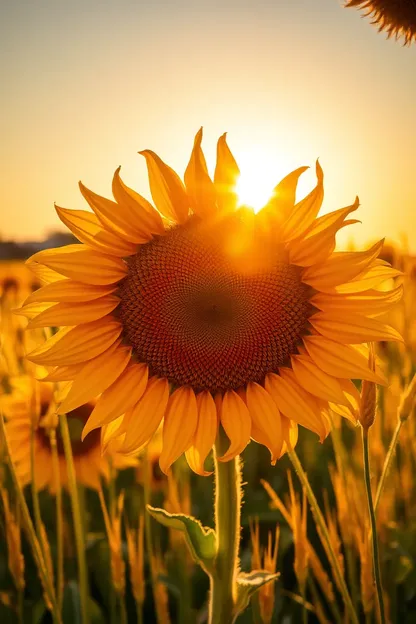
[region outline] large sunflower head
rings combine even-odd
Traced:
[[[6,430],[12,459],[15,465],[17,475],[23,486],[32,480],[31,453],[31,438],[33,426],[34,446],[34,472],[36,487],[40,490],[47,487],[52,493],[56,491],[57,475],[54,466],[51,443],[51,432],[53,428],[56,439],[59,464],[59,478],[62,486],[67,487],[68,479],[64,449],[56,416],[56,405],[52,383],[40,383],[28,375],[12,379],[12,392],[2,397],[0,403],[6,417]],[[67,418],[77,482],[94,489],[100,488],[100,478],[108,479],[110,475],[110,462],[113,467],[121,469],[137,465],[137,459],[122,456],[111,446],[103,456],[101,449],[101,436],[99,430],[95,430],[83,443],[81,439],[83,428],[94,408],[96,402],[92,401],[68,411]]]
[[[412,0],[347,0],[345,7],[355,7],[364,10],[364,15],[372,17],[372,24],[378,26],[378,30],[387,32],[387,37],[404,38],[404,46],[409,44],[416,40],[416,3]]]
[[[31,327],[64,326],[59,332],[28,355],[33,362],[54,367],[49,379],[71,381],[73,385],[57,410],[63,414],[99,397],[84,429],[84,436],[103,425],[105,445],[111,441],[127,455],[147,445],[163,420],[163,446],[159,463],[164,473],[184,451],[191,467],[200,474],[221,424],[231,443],[222,460],[232,459],[243,450],[251,438],[268,447],[274,462],[296,441],[298,423],[325,437],[329,429],[328,409],[333,409],[354,420],[358,398],[352,377],[384,382],[381,372],[369,370],[366,342],[380,340],[401,340],[397,332],[376,319],[402,295],[400,287],[388,292],[376,290],[381,283],[399,273],[377,258],[383,245],[382,240],[363,252],[334,252],[336,231],[354,221],[349,217],[358,207],[358,199],[352,205],[318,217],[323,198],[323,171],[316,163],[317,186],[303,199],[295,202],[297,182],[305,167],[288,174],[277,186],[269,203],[258,213],[239,206],[234,189],[240,172],[223,135],[219,140],[214,178],[210,178],[201,146],[202,131],[197,133],[184,181],[152,151],[144,150],[154,206],[122,182],[118,169],[113,178],[114,201],[99,196],[80,184],[81,191],[93,212],[56,208],[60,218],[82,243],[36,253],[29,262],[47,283],[28,298],[25,308]]]

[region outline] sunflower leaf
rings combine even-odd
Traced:
[[[265,570],[255,570],[248,573],[240,573],[237,578],[237,597],[235,609],[237,614],[243,611],[248,605],[251,598],[262,586],[278,579],[281,573],[271,573]]]
[[[208,572],[213,569],[213,564],[216,554],[216,540],[215,531],[208,527],[203,527],[199,520],[191,516],[183,514],[171,514],[160,508],[155,508],[147,504],[147,510],[153,518],[163,525],[171,529],[175,529],[184,533],[188,547],[195,561]]]

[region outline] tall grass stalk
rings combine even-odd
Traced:
[[[288,455],[303,487],[304,488],[317,526],[321,532],[324,547],[332,568],[335,575],[344,601],[345,607],[353,624],[359,624],[359,622],[342,572],[336,555],[333,549],[325,520],[321,511],[306,474],[294,449],[288,451]]]
[[[20,508],[22,516],[22,524],[29,542],[42,584],[52,609],[51,613],[54,624],[62,624],[61,615],[57,605],[53,584],[49,576],[42,549],[35,530],[20,482],[17,476],[13,462],[10,453],[10,449],[4,424],[4,419],[2,414],[0,414],[0,433],[4,443],[5,460],[8,464],[14,488]]]
[[[374,501],[374,511],[376,512],[378,507],[385,484],[387,475],[388,475],[396,449],[398,442],[401,429],[404,422],[400,419],[399,419],[392,437],[384,463],[380,479],[378,484]]]
[[[55,495],[56,513],[56,529],[57,551],[57,574],[56,591],[58,608],[61,610],[63,601],[64,579],[64,560],[63,537],[63,523],[62,500],[62,495],[61,478],[57,445],[56,430],[52,428],[49,434],[50,439],[52,460],[53,471],[56,487]]]
[[[66,414],[60,415],[60,427],[66,462],[67,466],[68,480],[72,511],[77,556],[82,620],[83,624],[89,624],[88,597],[88,580],[85,547],[84,533],[80,507],[73,456],[70,436]]]
[[[376,522],[371,488],[369,459],[368,436],[368,430],[363,427],[362,430],[363,452],[364,468],[364,476],[369,513],[371,525],[371,535],[373,562],[373,567],[376,586],[377,597],[380,615],[381,624],[386,624],[383,594],[381,579],[379,558],[378,541]]]

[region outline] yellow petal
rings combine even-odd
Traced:
[[[317,433],[322,440],[325,436],[325,431],[320,417],[315,410],[315,405],[311,398],[299,385],[292,374],[292,378],[284,378],[280,375],[269,373],[265,379],[265,388],[276,404],[278,408],[286,417],[311,430]]]
[[[237,206],[237,197],[235,190],[240,173],[237,163],[226,142],[226,132],[219,139],[217,145],[217,153],[216,166],[214,176],[214,183],[217,195],[217,202],[218,206],[222,212],[227,212],[234,211]]]
[[[160,213],[169,219],[177,223],[181,223],[185,222],[188,216],[189,208],[189,200],[184,185],[174,170],[167,165],[151,150],[146,150],[139,152],[145,157],[147,165],[148,171],[150,190],[155,204]]]
[[[335,313],[345,313],[360,314],[371,317],[380,315],[386,312],[401,300],[403,293],[403,286],[401,285],[396,288],[389,291],[384,291],[370,290],[362,292],[342,295],[338,294],[318,293],[311,298],[311,303],[317,308],[326,312]]]
[[[54,305],[52,303],[38,302],[34,302],[19,308],[13,310],[14,314],[23,316],[28,319],[33,319],[38,315],[48,310],[48,309]]]
[[[125,433],[120,435],[119,431],[123,423],[125,416],[121,414],[121,416],[108,423],[103,425],[101,431],[101,437],[102,455],[110,449],[108,448],[117,448],[117,451],[121,449],[123,445],[125,437]]]
[[[323,189],[323,172],[318,160],[316,166],[317,184],[314,190],[302,200],[295,205],[289,215],[282,229],[282,240],[288,242],[302,235],[311,225],[319,212],[322,204],[324,192]]]
[[[64,247],[44,250],[33,255],[31,260],[42,263],[63,275],[80,282],[96,285],[105,285],[114,283],[120,281],[127,273],[127,267],[125,263],[122,259],[113,257],[90,250],[87,246],[80,244],[75,244]]]
[[[283,178],[275,188],[271,199],[261,211],[269,213],[273,216],[277,223],[281,223],[287,219],[291,213],[294,207],[296,195],[296,191],[299,178],[302,173],[310,167],[304,166],[293,171]]]
[[[370,289],[379,287],[383,282],[404,275],[401,271],[394,269],[389,266],[374,264],[348,283],[336,286],[335,291],[340,294],[355,293],[366,291]],[[321,286],[319,290],[323,290]]]
[[[202,218],[206,218],[214,214],[216,210],[216,204],[215,187],[208,173],[205,157],[201,148],[202,134],[202,127],[196,135],[190,160],[185,172],[184,177],[187,192],[191,202],[191,207],[193,212]]]
[[[291,362],[293,371],[300,385],[312,394],[326,401],[331,401],[343,404],[348,404],[343,394],[342,389],[337,379],[329,375],[317,366],[309,355],[296,355],[291,357]]]
[[[256,431],[261,431],[263,441],[267,440],[267,447],[271,454],[271,461],[274,462],[279,458],[281,451],[283,442],[281,420],[280,413],[275,402],[267,391],[257,383],[249,382],[247,386],[246,395],[247,406],[249,410],[253,426]]]
[[[60,326],[69,325],[73,326],[93,321],[108,315],[119,305],[120,301],[117,297],[110,296],[83,303],[58,303],[53,305],[32,318],[28,325],[28,329],[51,326]]]
[[[163,427],[163,446],[159,462],[161,470],[167,475],[173,462],[177,459],[191,446],[196,432],[198,420],[198,411],[196,399],[193,389],[189,387],[180,387],[171,394],[167,405]]]
[[[73,380],[82,367],[83,363],[69,366],[58,366],[48,372],[47,376],[42,378],[42,381],[54,382],[67,381]]]
[[[129,211],[129,225],[136,230],[138,234],[141,233],[149,239],[151,234],[164,234],[165,230],[161,216],[147,200],[135,191],[127,186],[120,178],[120,166],[116,171],[113,178],[112,189],[114,197],[119,204],[125,206]]]
[[[112,345],[118,338],[122,330],[122,325],[115,321],[109,321],[105,319],[98,320],[72,328],[64,328],[60,330],[51,338],[39,347],[32,351],[27,357],[29,360],[39,364],[50,365],[67,365],[78,364],[91,359],[102,353]]]
[[[25,263],[28,267],[39,280],[43,283],[50,284],[62,279],[63,276],[48,267],[38,263],[36,261],[32,261],[32,258],[29,258]]]
[[[308,230],[300,239],[292,241],[289,246],[290,259],[292,263],[305,267],[324,262],[333,251],[335,247],[335,238],[338,231],[342,227],[347,216],[359,207],[359,201],[357,196],[354,204],[322,216],[315,220]]]
[[[349,314],[344,318],[340,317],[337,314],[325,312],[319,312],[308,319],[311,325],[321,334],[327,338],[336,340],[342,343],[352,344],[364,342],[369,342],[385,340],[386,341],[395,341],[404,342],[399,333],[393,328],[375,319]]]
[[[319,290],[337,286],[354,278],[367,268],[380,252],[383,246],[384,240],[380,240],[368,250],[356,252],[334,252],[331,257],[324,262],[320,264],[313,265],[304,269],[302,273],[302,281],[314,287]]]
[[[133,243],[141,243],[148,239],[143,228],[138,231],[131,216],[129,209],[123,204],[119,204],[97,194],[92,191],[79,182],[79,187],[83,196],[97,217],[104,227],[104,228],[117,235],[124,240]]]
[[[136,363],[127,367],[110,387],[106,389],[98,400],[84,428],[82,435],[82,441],[90,431],[111,421],[125,413],[136,405],[141,398],[147,386],[148,378],[148,367],[144,364]]]
[[[303,338],[304,344],[310,356],[314,360],[318,367],[330,375],[336,377],[354,379],[364,379],[387,386],[387,381],[385,377],[378,372],[371,371],[368,365],[368,359],[353,346],[341,344],[332,340],[319,336],[307,336]]]
[[[249,442],[251,435],[251,419],[249,411],[243,399],[233,390],[225,391],[220,410],[220,419],[224,430],[230,442],[229,448],[223,456],[217,458],[221,461],[228,461],[234,458],[242,452]]]
[[[126,434],[123,446],[121,451],[128,454],[136,452],[147,443],[157,430],[164,415],[169,397],[169,385],[166,379],[162,378],[151,378],[145,391],[142,397],[133,409],[129,413],[130,417],[125,419],[125,426]]]
[[[137,245],[125,240],[119,235],[105,229],[95,214],[87,211],[66,209],[55,205],[55,209],[60,219],[82,243],[84,243],[94,250],[118,257],[123,257],[131,255],[135,253],[137,249]],[[140,242],[146,242],[144,236]]]
[[[296,422],[287,418],[281,414],[282,430],[282,434],[284,441],[281,456],[286,452],[294,449],[297,443],[298,437],[298,426]]]
[[[204,470],[204,463],[215,442],[218,429],[218,423],[217,412],[214,400],[210,392],[204,391],[197,394],[198,421],[192,445],[185,452],[186,458],[191,469],[196,473],[206,477],[212,473]]]
[[[63,414],[73,410],[87,402],[112,385],[125,369],[131,358],[131,348],[124,347],[120,346],[120,340],[104,352],[90,360],[85,364],[75,378],[70,391],[66,398],[58,408],[58,413]]]
[[[87,285],[80,282],[76,282],[69,279],[58,279],[60,280],[44,286],[30,295],[25,301],[25,305],[34,301],[41,302],[70,302],[79,303],[87,301],[91,301],[110,294],[116,290],[118,286],[112,285],[105,286],[93,285]]]

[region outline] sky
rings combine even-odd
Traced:
[[[150,199],[145,162],[139,150],[152,149],[182,176],[198,129],[204,127],[204,148],[210,171],[214,170],[216,141],[224,131],[242,172],[242,187],[249,191],[249,201],[268,196],[281,177],[301,165],[311,165],[299,184],[299,198],[315,185],[314,164],[318,156],[325,173],[325,196],[322,213],[352,204],[358,194],[361,205],[357,218],[363,222],[340,231],[339,246],[366,244],[384,236],[416,250],[416,46],[405,48],[381,34],[355,10],[342,8],[343,0],[70,0],[19,0],[2,4],[0,24],[1,135],[0,236],[4,239],[37,240],[62,227],[55,212],[54,203],[66,208],[88,208],[78,189],[78,180],[99,194],[111,196],[111,178],[119,164],[124,181]]]

